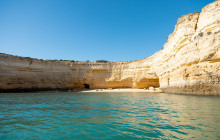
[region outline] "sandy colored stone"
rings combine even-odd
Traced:
[[[48,61],[12,56],[13,55],[0,54],[0,91],[44,90],[59,89],[63,90],[82,89],[84,83],[89,84],[92,89],[107,89],[122,88],[138,88],[147,89],[154,86],[155,90],[170,93],[188,94],[207,95],[220,95],[220,1],[218,0],[204,7],[201,13],[197,12],[181,16],[178,20],[174,31],[169,37],[162,50],[159,51],[149,58],[136,61],[118,62],[108,62],[104,63],[90,62],[78,62],[56,61]]]
[[[157,74],[160,80],[160,86],[163,92],[172,93],[194,94],[211,95],[220,95],[220,33],[219,35],[220,27],[219,21],[220,17],[220,1],[216,1],[203,8],[201,13],[194,13],[183,16],[179,19],[174,32],[170,36],[162,51],[158,52],[161,54],[154,60],[155,64],[154,66]]]
[[[79,88],[77,89],[83,88],[83,84],[85,83],[90,85],[90,88],[147,88],[151,86],[159,87],[159,80],[157,76],[150,66],[150,63],[147,62],[145,63],[146,60],[142,60],[129,62],[109,62],[105,63],[87,62],[77,62],[55,61],[46,61],[28,58],[17,57],[10,55],[0,54],[0,88],[2,91],[21,90],[49,90],[54,89],[69,90]]]

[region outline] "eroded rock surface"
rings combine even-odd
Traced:
[[[201,13],[194,13],[190,14],[180,17],[175,28],[175,31],[170,36],[162,51],[159,52],[159,56],[154,60],[155,64],[156,72],[159,77],[160,81],[160,86],[162,91],[170,93],[198,94],[209,95],[220,95],[220,33],[219,35],[220,27],[220,1],[216,1],[203,8]]]
[[[201,13],[197,12],[180,17],[176,24],[174,32],[169,36],[168,40],[161,51],[156,52],[154,55],[146,59],[136,61],[124,62],[107,62],[103,63],[89,62],[77,62],[55,61],[49,61],[26,58],[18,57],[4,54],[0,54],[0,91],[45,90],[57,89],[66,90],[79,88],[83,88],[83,84],[87,84],[91,88],[137,88],[160,87],[163,92],[171,93],[190,94],[215,95],[220,95],[220,11],[220,1],[216,0],[216,1],[204,7]]]
[[[26,58],[11,56],[12,55],[0,54],[0,88],[2,91],[37,90],[50,90],[55,89],[68,90],[82,88],[85,86],[82,84],[88,84],[90,88],[147,88],[150,86],[159,87],[159,79],[155,73],[150,66],[151,63],[145,60],[141,60],[132,62],[108,62],[104,63],[90,62],[77,62],[55,61],[48,61]]]

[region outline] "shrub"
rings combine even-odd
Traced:
[[[101,62],[106,63],[110,61],[105,60],[96,60],[96,62]]]

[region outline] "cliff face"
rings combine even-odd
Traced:
[[[194,94],[213,95],[220,95],[220,21],[220,1],[216,1],[203,8],[201,13],[193,13],[180,17],[176,25],[173,33],[169,37],[167,42],[164,46],[164,49],[156,53],[152,56],[146,59],[129,62],[109,62],[105,63],[87,62],[46,61],[12,56],[10,55],[0,54],[0,90],[3,91],[24,90],[63,89],[69,89],[82,88],[84,83],[89,84],[91,88],[122,88],[126,87],[135,88],[148,88],[149,86],[160,87],[163,92],[172,93]]]
[[[194,13],[190,14],[180,17],[175,28],[175,31],[170,35],[168,40],[163,49],[160,53],[159,57],[155,59],[156,72],[159,77],[160,81],[160,86],[162,91],[170,93],[198,94],[216,95],[220,95],[220,33],[219,35],[220,27],[220,1],[216,1],[203,8],[201,13]]]
[[[0,87],[1,91],[6,91],[37,90],[43,90],[62,89],[68,90],[78,88],[83,88],[85,83],[90,85],[91,88],[123,88],[127,87],[134,88],[147,88],[150,86],[159,87],[159,79],[155,73],[150,66],[151,63],[145,62],[147,60],[142,60],[131,62],[108,62],[104,63],[88,62],[76,62],[54,61],[46,61],[34,59],[18,57],[13,56],[9,55],[1,54],[0,57]]]

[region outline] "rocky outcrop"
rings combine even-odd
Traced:
[[[170,35],[168,40],[160,54],[155,60],[156,65],[153,67],[157,68],[156,72],[159,77],[160,81],[160,86],[162,91],[170,93],[196,94],[211,95],[220,95],[220,33],[219,35],[220,27],[220,1],[216,1],[203,8],[201,13],[194,13],[190,14],[180,17],[175,28],[175,31]]]
[[[150,66],[151,63],[145,60],[142,60],[130,62],[105,62],[101,63],[93,62],[86,62],[52,61],[47,61],[28,58],[18,57],[4,54],[0,54],[0,88],[2,92],[9,91],[16,91],[49,90],[66,90],[79,89],[84,87],[84,84],[88,84],[92,88],[147,88],[150,86],[159,87],[159,79],[155,73]]]
[[[201,13],[197,12],[180,17],[176,25],[173,33],[169,37],[163,49],[152,56],[146,59],[136,61],[122,62],[80,62],[58,61],[50,61],[19,57],[4,54],[0,54],[0,91],[43,90],[51,90],[56,89],[67,90],[83,88],[83,84],[87,84],[92,88],[137,88],[160,87],[163,92],[171,93],[213,95],[220,95],[220,21],[220,1],[216,1],[203,8]]]

